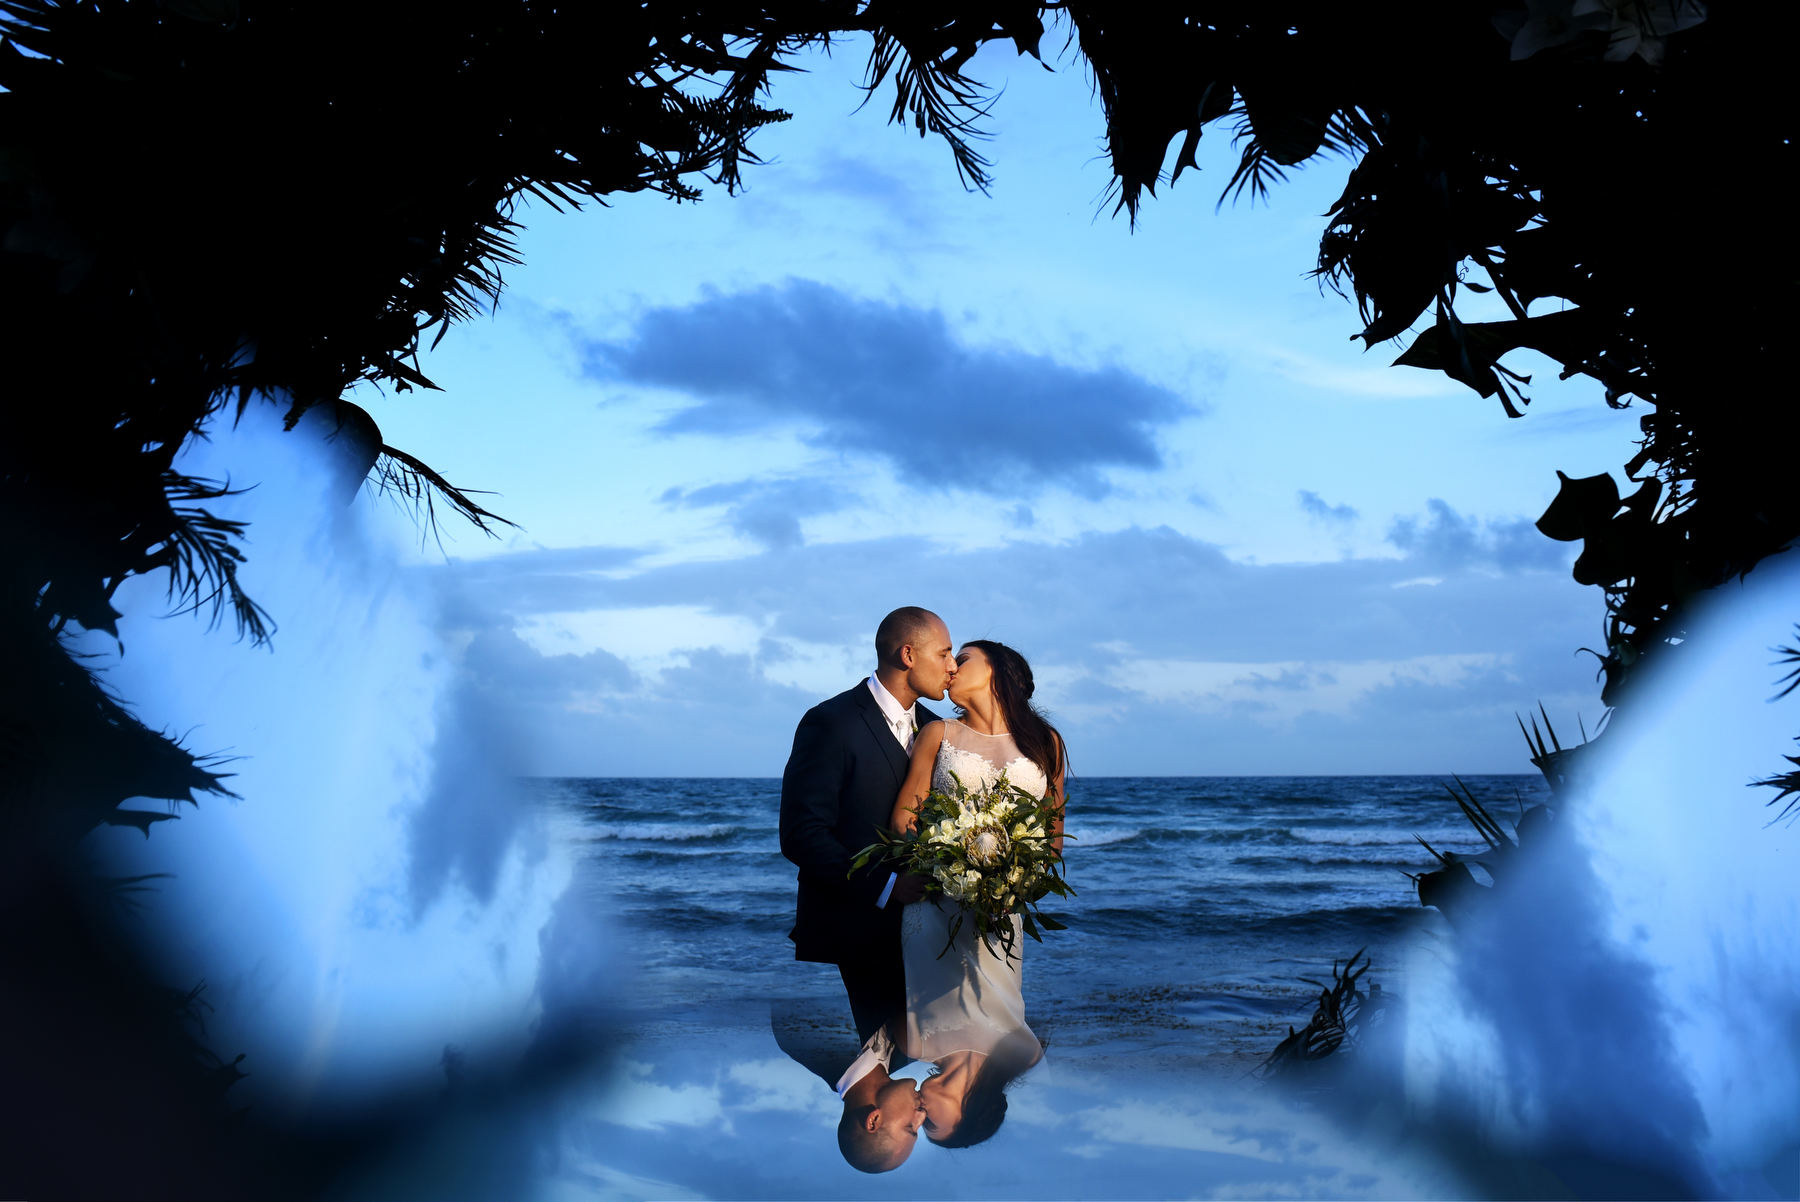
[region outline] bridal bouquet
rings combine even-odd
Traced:
[[[965,919],[972,919],[983,940],[998,940],[1006,955],[1012,958],[1016,933],[1010,916],[1018,914],[1024,931],[1041,942],[1040,930],[1063,930],[1065,925],[1038,909],[1039,901],[1050,894],[1065,898],[1073,892],[1062,876],[1062,858],[1051,842],[1059,803],[1048,797],[1038,799],[1000,775],[990,786],[970,789],[953,772],[954,790],[932,790],[921,804],[914,829],[899,835],[881,831],[879,840],[854,856],[852,872],[871,863],[893,863],[897,870],[927,877],[927,894],[938,893],[959,904],[944,951],[949,951]]]

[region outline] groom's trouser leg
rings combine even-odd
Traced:
[[[874,1031],[901,1013],[905,1003],[904,969],[899,956],[839,963],[840,971],[850,1002],[859,1040],[866,1041]]]

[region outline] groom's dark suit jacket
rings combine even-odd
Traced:
[[[796,922],[791,934],[798,960],[836,963],[899,956],[900,906],[875,907],[892,869],[868,867],[846,880],[854,854],[877,840],[877,831],[885,828],[908,767],[909,758],[892,733],[865,680],[814,707],[801,719],[783,778],[779,827],[782,853],[799,868]],[[921,728],[939,717],[920,704],[915,711]]]

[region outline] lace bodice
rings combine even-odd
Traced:
[[[932,774],[932,788],[948,791],[954,787],[952,771],[965,787],[972,789],[989,786],[1004,772],[1010,782],[1041,798],[1047,792],[1048,782],[1040,767],[1021,754],[1010,733],[981,734],[952,717],[942,721],[944,733]]]

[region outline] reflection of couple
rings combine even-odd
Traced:
[[[800,868],[796,926],[791,933],[798,959],[838,964],[863,1048],[837,1085],[845,1106],[839,1144],[850,1164],[870,1172],[892,1169],[909,1156],[919,1131],[945,1146],[969,1146],[993,1135],[1005,1113],[1004,1087],[1041,1057],[1041,1045],[1025,1022],[1019,965],[966,920],[950,942],[955,906],[938,894],[926,899],[924,878],[874,867],[851,873],[854,853],[876,841],[878,828],[906,829],[929,789],[952,789],[951,772],[968,788],[991,784],[1001,773],[1033,794],[1061,796],[1065,755],[1060,737],[1030,704],[1034,682],[1023,656],[1000,644],[978,639],[953,654],[948,628],[936,614],[910,606],[887,615],[876,632],[877,670],[866,680],[809,710],[799,725],[781,786],[781,851]],[[933,1075],[919,1088],[888,1076],[896,1052],[934,1063]],[[917,701],[947,692],[961,717],[941,720]],[[1061,818],[1053,831],[1060,851]]]

